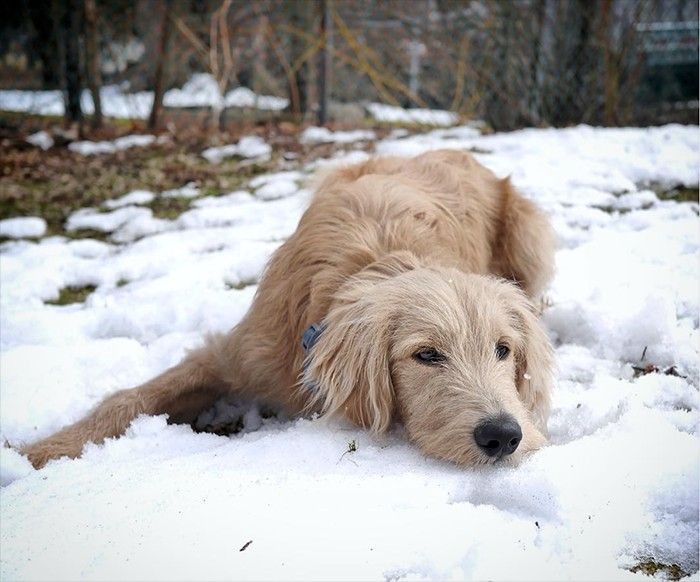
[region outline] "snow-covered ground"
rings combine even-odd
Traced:
[[[418,108],[414,109],[405,109],[400,107],[387,105],[380,103],[370,103],[366,107],[371,116],[377,121],[390,123],[427,125],[431,126],[450,126],[455,124],[459,121],[459,116],[453,112],[441,110],[435,110]]]
[[[411,137],[399,133],[375,145],[380,154],[412,154],[440,147],[472,149],[483,164],[506,176],[550,213],[561,242],[544,322],[555,344],[559,371],[550,423],[551,444],[517,468],[465,469],[425,457],[396,430],[377,441],[362,430],[338,423],[270,418],[257,409],[224,402],[200,417],[200,425],[218,424],[242,413],[244,430],[231,437],[194,432],[187,426],[167,425],[164,417],[139,417],[122,438],[87,447],[81,460],[57,460],[36,472],[11,448],[0,453],[0,578],[8,580],[208,579],[279,580],[646,579],[627,570],[646,559],[678,567],[698,579],[698,427],[699,251],[698,204],[660,200],[649,187],[698,186],[698,127],[669,126],[651,129],[597,129],[531,130],[485,136],[466,126]],[[80,210],[67,221],[70,228],[91,228],[113,233],[110,242],[50,237],[38,241],[8,241],[0,247],[1,438],[14,445],[38,439],[79,418],[108,393],[140,383],[174,363],[208,331],[227,330],[245,314],[266,260],[293,230],[311,195],[303,188],[308,166],[256,177],[245,189],[212,198],[187,185],[190,209],[173,221],[154,218],[146,203],[171,193],[133,192],[104,208]],[[47,305],[64,287],[96,286],[83,305]],[[39,223],[7,224],[3,232],[40,237]],[[633,368],[654,364],[660,371],[638,376]],[[344,159],[363,158],[349,146]]]
[[[215,79],[209,73],[194,74],[181,88],[174,88],[166,91],[163,97],[163,104],[167,107],[179,108],[190,107],[212,107],[220,102],[226,107],[245,107],[277,111],[287,107],[287,99],[273,96],[257,95],[249,89],[242,87],[235,88],[222,95]],[[101,88],[100,95],[103,114],[108,117],[131,119],[145,119],[149,116],[153,101],[153,91],[144,91],[133,93],[118,85],[109,85]],[[60,90],[38,91],[16,90],[0,90],[0,110],[31,113],[45,115],[64,115],[63,95]],[[90,115],[94,112],[94,103],[89,90],[84,90],[81,96],[81,104],[83,111]]]
[[[281,97],[257,94],[245,87],[238,87],[222,94],[215,77],[207,73],[196,73],[180,88],[173,88],[165,92],[162,103],[167,107],[176,108],[207,107],[236,108],[250,108],[268,111],[282,111],[288,106],[288,99]],[[108,117],[131,119],[146,119],[150,113],[154,97],[153,91],[129,92],[127,87],[109,85],[101,88],[100,95],[103,114]],[[365,110],[377,122],[421,125],[442,127],[455,125],[459,120],[459,115],[449,111],[425,109],[409,109],[378,103],[365,103]],[[65,110],[62,92],[58,90],[39,91],[19,90],[0,90],[0,110],[46,115],[63,115]],[[81,107],[86,114],[94,113],[94,103],[90,92],[85,89],[81,95]],[[352,137],[352,131],[349,136],[336,136],[334,141],[355,141],[363,137]],[[324,141],[328,134],[315,134],[310,136],[309,142]],[[36,135],[34,139],[38,147],[43,147],[46,142],[44,135]]]

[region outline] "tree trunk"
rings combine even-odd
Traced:
[[[66,117],[68,121],[82,123],[81,94],[82,84],[80,62],[80,53],[79,40],[81,25],[80,19],[82,12],[82,3],[78,0],[64,0],[65,10],[63,16],[63,37],[65,49],[65,68],[64,72],[66,91]]]
[[[529,99],[528,110],[528,120],[530,124],[537,125],[541,124],[542,112],[542,65],[543,35],[545,15],[545,0],[536,0],[534,7],[534,18],[531,49],[532,53],[530,69]]]
[[[156,66],[154,84],[154,100],[148,123],[149,129],[156,129],[162,112],[162,103],[165,86],[164,82],[165,78],[168,53],[168,45],[171,32],[171,22],[170,13],[172,6],[171,0],[161,0],[160,4],[161,16],[161,28],[158,49],[158,53],[156,57]]]
[[[101,82],[99,47],[97,29],[97,14],[95,0],[84,0],[85,18],[85,43],[86,61],[88,76],[88,82],[94,105],[94,114],[92,120],[92,128],[100,128],[102,124],[102,112],[100,92]]]
[[[616,123],[616,116],[618,105],[619,72],[616,61],[613,54],[612,42],[609,30],[610,26],[611,0],[603,0],[601,7],[601,15],[599,33],[599,45],[603,47],[604,69],[604,121],[605,125],[611,126]]]
[[[48,7],[46,0],[28,0],[26,4],[28,15],[35,30],[36,34],[31,41],[30,50],[37,55],[41,63],[43,85],[48,88],[61,87],[61,80],[63,72],[60,55],[59,35],[56,34],[57,22],[55,12],[57,8],[54,1]]]
[[[296,116],[302,119],[308,108],[307,73],[306,67],[302,65],[289,81],[289,91],[290,105],[293,112]],[[287,6],[290,11],[289,20],[292,27],[302,30],[307,30],[306,14],[311,3],[302,2],[300,3],[289,3]],[[306,47],[304,41],[292,33],[290,41],[290,62],[294,64],[301,56]]]
[[[328,82],[328,32],[330,21],[328,11],[327,0],[321,0],[319,3],[320,28],[319,33],[323,41],[323,45],[319,52],[318,69],[318,126],[324,126],[327,120]]]

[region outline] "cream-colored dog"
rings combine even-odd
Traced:
[[[533,303],[553,273],[553,233],[545,216],[505,180],[500,180],[466,153],[442,150],[411,158],[376,159],[328,173],[320,182],[315,196],[294,234],[272,257],[247,316],[226,335],[209,338],[204,347],[189,354],[181,363],[143,385],[108,396],[88,417],[23,450],[37,468],[62,455],[79,456],[85,443],[119,435],[138,414],[168,414],[172,422],[189,422],[222,395],[233,393],[283,407],[289,414],[316,413],[343,416],[378,433],[387,430],[395,420],[404,424],[409,439],[428,454],[463,464],[489,463],[501,459],[516,460],[545,443],[552,365],[551,347],[538,322]]]

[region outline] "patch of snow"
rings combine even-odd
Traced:
[[[54,146],[54,141],[50,134],[43,130],[26,137],[26,141],[31,144],[44,150],[47,150]]]
[[[249,89],[244,87],[239,87],[230,91],[226,94],[224,102],[227,107],[242,107],[253,108],[263,110],[280,111],[286,108],[289,102],[288,99],[274,96],[262,95],[258,95]]]
[[[265,184],[256,190],[255,195],[264,200],[272,200],[292,195],[299,189],[297,185],[294,181],[281,179],[281,180],[272,181]]]
[[[23,112],[45,115],[62,116],[64,112],[64,103],[61,91],[54,90],[45,91],[0,90],[0,110]],[[146,119],[150,112],[153,99],[153,93],[149,91],[134,93],[127,93],[119,85],[102,86],[100,92],[103,114],[107,117],[134,119]],[[81,95],[81,105],[83,112],[89,115],[95,113],[91,93],[85,89]]]
[[[135,190],[118,198],[105,201],[104,206],[110,209],[116,209],[124,206],[148,204],[154,200],[155,196],[153,192],[142,190]]]
[[[161,192],[161,197],[166,198],[185,198],[189,199],[198,197],[201,193],[200,189],[197,187],[195,183],[191,182],[182,187]]]
[[[366,108],[370,115],[378,122],[440,126],[449,126],[454,125],[459,122],[459,117],[456,113],[442,110],[420,109],[406,109],[399,107],[378,103],[368,103]]]
[[[256,189],[270,182],[279,180],[299,182],[299,181],[303,180],[305,175],[301,172],[297,171],[284,171],[280,172],[276,172],[268,173],[257,176],[251,180],[249,184],[251,188]]]
[[[216,164],[221,163],[223,159],[236,156],[244,158],[258,158],[266,160],[270,158],[272,149],[263,139],[257,136],[245,136],[236,144],[208,148],[202,152],[202,156],[211,163]]]
[[[44,236],[48,225],[44,219],[37,217],[18,217],[0,220],[0,236],[11,238],[31,238]]]
[[[301,143],[309,144],[318,143],[334,143],[343,144],[361,141],[369,141],[377,139],[374,131],[368,130],[338,131],[332,131],[324,127],[308,127],[302,133],[299,139]]]
[[[232,90],[222,96],[216,79],[208,73],[196,73],[180,88],[169,89],[164,95],[163,102],[166,107],[210,107],[221,103],[226,107],[247,107],[265,110],[271,110],[275,111],[284,109],[288,103],[287,99],[271,96],[257,95],[249,89],[241,87]]]
[[[163,98],[163,104],[167,107],[209,107],[218,103],[223,100],[219,86],[216,80],[212,75],[205,73],[199,73],[191,76],[189,80],[180,88],[174,88],[165,92]]]
[[[155,135],[128,135],[116,139],[112,141],[101,141],[97,142],[91,141],[81,141],[73,142],[68,145],[69,149],[82,155],[92,155],[108,153],[113,153],[135,147],[144,147],[150,145],[156,141]]]
[[[621,210],[634,210],[652,206],[658,202],[659,200],[657,196],[653,191],[647,190],[642,190],[642,191],[623,194],[616,198],[612,202],[612,207]]]
[[[83,229],[90,229],[108,233],[116,230],[129,221],[139,217],[152,217],[152,210],[135,206],[124,206],[111,212],[98,212],[97,210],[89,208],[78,210],[70,215],[66,223],[66,230],[71,231]]]
[[[192,202],[191,206],[195,208],[199,208],[221,206],[228,206],[244,200],[252,201],[253,198],[248,191],[239,190],[220,196],[206,196],[198,199]]]
[[[64,105],[62,93],[57,90],[45,91],[4,90],[0,90],[0,110],[9,111],[33,113],[45,115],[63,115],[64,111]]]
[[[257,95],[248,89],[241,87],[231,90],[222,98],[215,80],[208,74],[195,74],[180,88],[171,89],[165,92],[163,102],[166,107],[210,107],[221,100],[225,107],[250,107],[262,110],[278,111],[287,107],[288,99],[266,95]],[[103,114],[107,117],[129,119],[147,119],[151,110],[154,96],[152,91],[129,92],[127,87],[116,85],[101,86],[100,95]],[[57,90],[45,91],[0,90],[0,110],[22,112],[44,115],[63,116],[65,111],[62,93]],[[84,90],[81,96],[81,105],[83,112],[89,115],[94,114],[94,104],[89,90]]]
[[[305,169],[309,172],[323,168],[324,169],[328,169],[357,163],[368,160],[371,156],[366,151],[351,151],[347,152],[338,152],[329,158],[320,158],[308,164]]]

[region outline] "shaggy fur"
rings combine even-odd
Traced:
[[[199,412],[228,392],[283,407],[289,414],[341,415],[376,432],[386,431],[395,420],[404,423],[408,437],[427,454],[465,464],[493,462],[475,445],[474,430],[483,420],[508,412],[522,427],[522,442],[508,460],[515,461],[545,443],[552,365],[551,347],[538,322],[533,304],[552,274],[554,238],[546,217],[505,180],[500,180],[468,154],[456,151],[435,151],[413,158],[379,158],[328,173],[320,180],[315,197],[292,237],[272,256],[249,312],[228,334],[209,338],[204,347],[189,354],[181,363],[139,387],[108,396],[88,417],[23,450],[37,468],[62,455],[79,456],[85,443],[119,435],[138,414],[168,414],[172,422],[191,422]],[[324,322],[325,330],[305,360],[300,340],[305,329],[315,322]],[[437,365],[425,365],[415,355],[426,348],[439,351],[446,358]],[[500,361],[495,355],[496,344],[508,345],[511,354]]]

